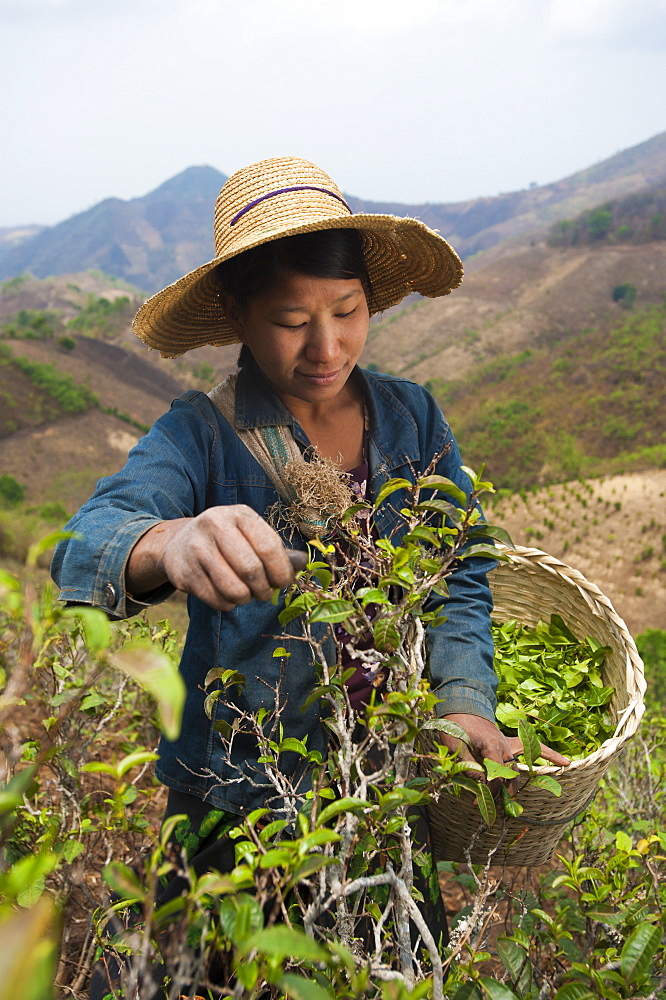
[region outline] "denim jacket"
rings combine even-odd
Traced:
[[[194,516],[213,505],[246,504],[262,515],[279,499],[272,482],[204,392],[190,391],[175,399],[171,408],[133,448],[122,471],[99,481],[95,493],[66,526],[82,537],[65,540],[56,547],[51,571],[65,601],[99,606],[115,619],[127,617],[170,596],[170,586],[161,587],[140,603],[125,591],[125,569],[132,547],[149,528],[163,520]],[[216,611],[192,596],[187,599],[190,621],[180,668],[188,690],[180,736],[173,742],[161,739],[157,776],[168,786],[204,799],[212,805],[239,813],[270,802],[255,742],[248,734],[236,738],[231,759],[227,759],[215,722],[233,723],[239,709],[250,712],[273,706],[278,685],[286,696],[281,718],[285,735],[307,740],[308,749],[326,752],[326,737],[318,703],[302,708],[316,681],[314,658],[306,642],[274,637],[301,634],[298,619],[284,629],[276,618],[283,605],[253,601],[227,612]],[[490,629],[491,596],[486,576],[494,561],[474,557],[459,564],[448,580],[449,596],[444,603],[447,620],[428,632],[430,680],[440,702],[437,714],[468,713],[494,720],[496,680],[492,665],[493,647]],[[470,492],[453,434],[429,392],[405,379],[356,369],[353,377],[360,380],[370,416],[368,496],[375,496],[388,477],[404,477],[410,481],[441,453],[438,472]],[[236,396],[235,426],[288,425],[304,447],[309,443],[303,429],[283,405],[252,364],[239,372]],[[204,677],[217,664],[243,673],[246,685],[228,701],[217,700],[211,720],[204,713]],[[376,524],[382,536],[400,535],[400,510],[406,498],[399,492],[388,498],[377,512]],[[300,760],[291,752],[284,754],[283,770],[295,774]],[[283,659],[272,656],[276,647],[285,645],[290,655]],[[429,599],[433,608],[444,600],[434,595]]]

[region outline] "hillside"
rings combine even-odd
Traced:
[[[363,361],[423,383],[434,378],[458,379],[474,368],[505,354],[557,340],[590,327],[606,327],[624,315],[621,302],[613,300],[613,290],[624,284],[636,288],[635,308],[660,302],[666,290],[666,241],[635,246],[621,245],[559,249],[542,243],[496,261],[467,275],[460,289],[441,299],[419,300],[372,326]]]
[[[0,240],[0,279],[27,271],[40,277],[97,268],[126,280],[151,293],[213,256],[212,218],[215,199],[226,177],[213,167],[203,166],[189,168],[148,194],[128,201],[111,198],[50,228],[17,239],[18,226],[12,239]],[[464,258],[529,233],[543,233],[554,220],[563,219],[608,200],[666,180],[666,132],[553,184],[459,203],[410,204],[395,202],[378,202],[346,195],[353,210],[418,217],[447,236]]]
[[[542,549],[579,570],[602,590],[635,635],[649,628],[666,628],[666,468],[638,473],[603,477],[593,480],[577,480],[529,492],[501,497],[486,510],[490,520],[506,527],[515,543]]]
[[[666,380],[666,305],[652,305],[640,311],[626,311],[613,322],[533,343],[533,347],[517,352],[505,353],[469,369],[462,378],[432,378],[426,384],[436,395],[463,446],[466,461],[474,466],[486,461],[489,475],[498,486],[514,490],[537,483],[557,482],[578,475],[586,476],[666,465],[666,410],[662,402]]]

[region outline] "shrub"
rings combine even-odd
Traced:
[[[0,477],[0,502],[7,506],[13,506],[17,505],[23,501],[25,493],[24,487],[12,476],[8,474],[2,474]]]
[[[619,302],[622,307],[627,309],[631,309],[635,302],[637,294],[637,290],[635,286],[628,283],[624,283],[614,287],[612,291],[612,297],[614,302]]]

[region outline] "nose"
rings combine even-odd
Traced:
[[[324,320],[315,323],[311,323],[308,332],[308,338],[305,348],[306,359],[312,364],[329,364],[337,358],[339,345],[337,335],[332,323]]]

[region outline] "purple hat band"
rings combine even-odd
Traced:
[[[334,198],[343,204],[351,214],[352,210],[343,198],[334,192],[321,187],[310,185],[296,185],[278,189],[263,195],[250,202],[233,217],[230,223],[230,227],[233,227],[240,219],[245,214],[260,203],[268,199],[281,194],[296,191],[311,190],[326,194]]]

